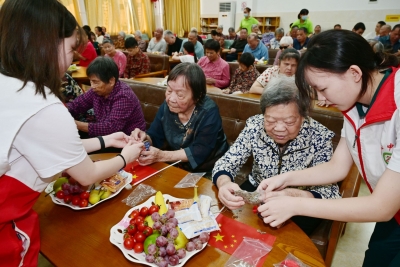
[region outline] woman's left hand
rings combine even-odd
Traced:
[[[144,150],[142,151],[140,156],[138,159],[140,165],[149,165],[155,162],[158,162],[162,151],[159,149],[152,146],[151,145],[148,151]]]
[[[211,78],[206,78],[206,83],[211,85],[215,84],[215,79]]]
[[[130,137],[124,133],[122,132],[117,132],[112,134],[104,136],[103,137],[106,147],[110,147],[121,148],[125,147],[128,143],[130,139]]]
[[[277,227],[279,226],[292,217],[296,215],[296,205],[300,198],[297,198],[285,196],[271,196],[265,200],[265,204],[258,207],[258,210],[261,214],[263,218],[264,223],[268,224],[272,227]]]

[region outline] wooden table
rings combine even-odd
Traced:
[[[79,69],[76,71],[72,72],[72,77],[78,84],[81,88],[83,83],[89,83],[89,79],[86,73],[87,67],[78,66]]]
[[[60,267],[67,266],[141,266],[127,260],[119,249],[109,241],[111,227],[118,223],[130,208],[120,201],[126,198],[132,191],[123,189],[119,195],[102,203],[91,209],[76,211],[64,206],[56,205],[43,193],[33,208],[39,215],[41,231],[41,253],[53,264]],[[290,221],[280,229],[273,229],[265,225],[257,216],[253,214],[251,206],[246,206],[237,220],[267,232],[277,237],[272,250],[265,261],[264,266],[271,266],[275,263],[282,261],[289,251],[309,266],[324,266],[324,262],[317,249],[312,242],[300,229],[297,225]],[[177,189],[172,187],[188,173],[175,167],[171,167],[143,182],[162,192],[180,198],[193,198],[193,188]],[[223,266],[231,256],[211,246],[207,246],[204,250],[193,257],[187,262],[186,266]],[[210,180],[203,178],[198,182],[198,192],[217,200],[217,190]],[[98,154],[90,156],[93,160],[100,159],[106,159],[116,154]],[[157,170],[167,165],[163,163],[156,163],[151,166]],[[223,215],[232,216],[231,212],[227,211]]]

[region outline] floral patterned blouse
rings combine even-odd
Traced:
[[[232,92],[240,91],[243,93],[247,93],[250,89],[252,85],[257,78],[260,74],[257,69],[253,66],[253,67],[244,72],[239,68],[236,69],[229,87],[229,93],[234,93]]]
[[[124,78],[133,78],[137,75],[140,74],[149,73],[150,71],[150,61],[147,55],[140,50],[139,51],[135,56],[128,55],[127,60],[127,62],[124,74]]]
[[[235,142],[225,154],[216,162],[212,174],[215,185],[219,175],[226,175],[230,177],[232,181],[248,158],[252,155],[254,159],[250,181],[254,186],[258,186],[262,180],[275,176],[282,173],[309,168],[328,161],[331,159],[333,152],[332,139],[334,133],[318,122],[310,118],[305,118],[298,135],[294,140],[290,141],[282,152],[272,138],[267,135],[264,126],[264,116],[261,114],[250,117],[247,121],[246,125]],[[295,188],[310,191],[317,198],[341,198],[337,184],[328,184],[330,185],[312,186],[303,186]]]
[[[257,82],[258,82],[265,88],[270,80],[279,76],[279,66],[273,66],[267,69],[257,78]]]
[[[115,43],[115,48],[118,49],[125,49],[125,40],[117,40]]]

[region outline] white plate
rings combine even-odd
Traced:
[[[81,207],[70,204],[72,203],[67,204],[62,200],[57,198],[54,193],[51,193],[50,196],[52,200],[55,204],[66,206],[72,209],[77,210],[89,209],[109,199],[114,197],[119,194],[119,192],[123,190],[124,189],[126,185],[130,184],[132,181],[132,174],[122,171],[118,172],[124,177],[126,177],[125,180],[125,186],[121,187],[119,190],[114,193],[111,194],[108,198],[101,200],[93,205],[89,203],[87,207]],[[47,194],[53,191],[53,185],[56,181],[53,181],[46,187],[45,192]]]
[[[145,261],[145,253],[136,253],[132,250],[128,250],[124,248],[123,243],[123,237],[124,233],[123,232],[125,228],[129,225],[129,221],[132,219],[128,217],[132,212],[133,210],[138,209],[140,210],[143,206],[150,207],[153,201],[155,203],[155,196],[152,196],[145,202],[128,210],[122,220],[111,228],[110,233],[110,242],[119,248],[122,252],[125,257],[130,261],[143,264],[150,266],[157,267],[157,265],[153,263],[149,263]],[[204,249],[207,244],[206,242],[201,250],[195,250],[191,252],[186,251],[186,255],[183,259],[182,258],[177,266],[182,266],[192,257],[199,252]],[[176,198],[167,194],[164,194],[164,200],[174,201],[181,200],[181,198]]]
[[[81,68],[77,66],[76,67],[72,69],[71,69],[69,66],[68,71],[73,72],[77,71]]]

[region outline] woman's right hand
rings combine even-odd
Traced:
[[[140,154],[144,148],[144,143],[142,142],[135,143],[131,140],[132,141],[129,141],[127,145],[122,149],[121,153],[125,159],[127,164],[134,161],[139,158]]]
[[[138,128],[135,129],[135,130],[131,132],[131,139],[132,137],[134,141],[139,142],[143,142],[146,138],[146,132],[143,131]]]
[[[219,188],[218,197],[221,202],[228,208],[231,210],[239,209],[241,207],[245,204],[242,197],[236,196],[232,193],[237,190],[241,190],[238,184],[231,182],[226,182],[220,187]]]
[[[264,191],[266,195],[268,192],[277,191],[283,190],[287,185],[286,184],[286,176],[285,174],[281,174],[281,175],[276,176],[263,180],[259,185],[257,189],[257,190]]]

